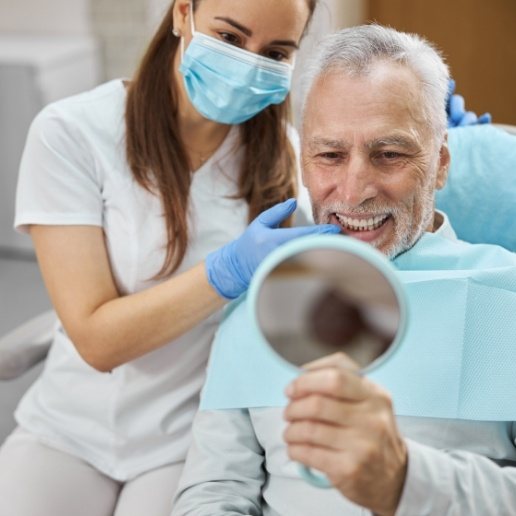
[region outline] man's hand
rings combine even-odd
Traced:
[[[290,399],[284,415],[288,423],[284,435],[290,458],[325,473],[330,481],[345,497],[359,505],[368,508],[378,515],[394,515],[399,502],[405,481],[408,459],[406,446],[398,431],[389,394],[378,386],[358,374],[358,366],[341,352],[311,363],[305,366],[306,372],[291,383],[285,392]]]

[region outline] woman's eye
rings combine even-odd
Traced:
[[[240,40],[238,36],[234,34],[227,32],[219,32],[219,35],[222,40],[229,44],[237,46],[240,46]]]
[[[289,57],[286,52],[275,50],[271,50],[266,53],[266,57],[267,57],[276,61],[281,61],[288,60]]]

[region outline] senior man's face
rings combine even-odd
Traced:
[[[344,233],[371,244],[392,258],[412,246],[425,230],[432,231],[434,216],[434,191],[445,184],[449,159],[446,143],[435,143],[422,112],[418,80],[410,70],[400,65],[378,64],[368,76],[352,78],[338,71],[317,80],[310,93],[305,108],[302,143],[303,182],[309,190],[316,223],[338,223]]]

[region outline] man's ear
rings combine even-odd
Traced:
[[[448,177],[448,173],[451,160],[448,145],[448,134],[446,133],[445,137],[441,146],[439,153],[439,158],[438,171],[437,171],[435,187],[438,190],[442,189],[446,183]]]
[[[190,13],[190,0],[175,0],[172,14],[173,12],[172,28],[176,31],[179,36],[184,36],[188,31],[189,33],[188,17]]]

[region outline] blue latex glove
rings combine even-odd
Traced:
[[[491,117],[490,113],[485,113],[479,117],[473,112],[465,110],[465,102],[463,96],[454,93],[455,89],[455,80],[450,79],[449,84],[446,110],[448,117],[448,127],[453,127],[480,124],[491,123]]]
[[[300,236],[317,234],[340,233],[340,226],[328,224],[290,228],[277,227],[295,211],[297,204],[296,199],[289,199],[270,208],[259,215],[247,228],[240,237],[208,255],[205,261],[208,281],[220,295],[228,299],[233,299],[239,296],[247,289],[252,276],[260,262],[273,250],[282,244]]]

